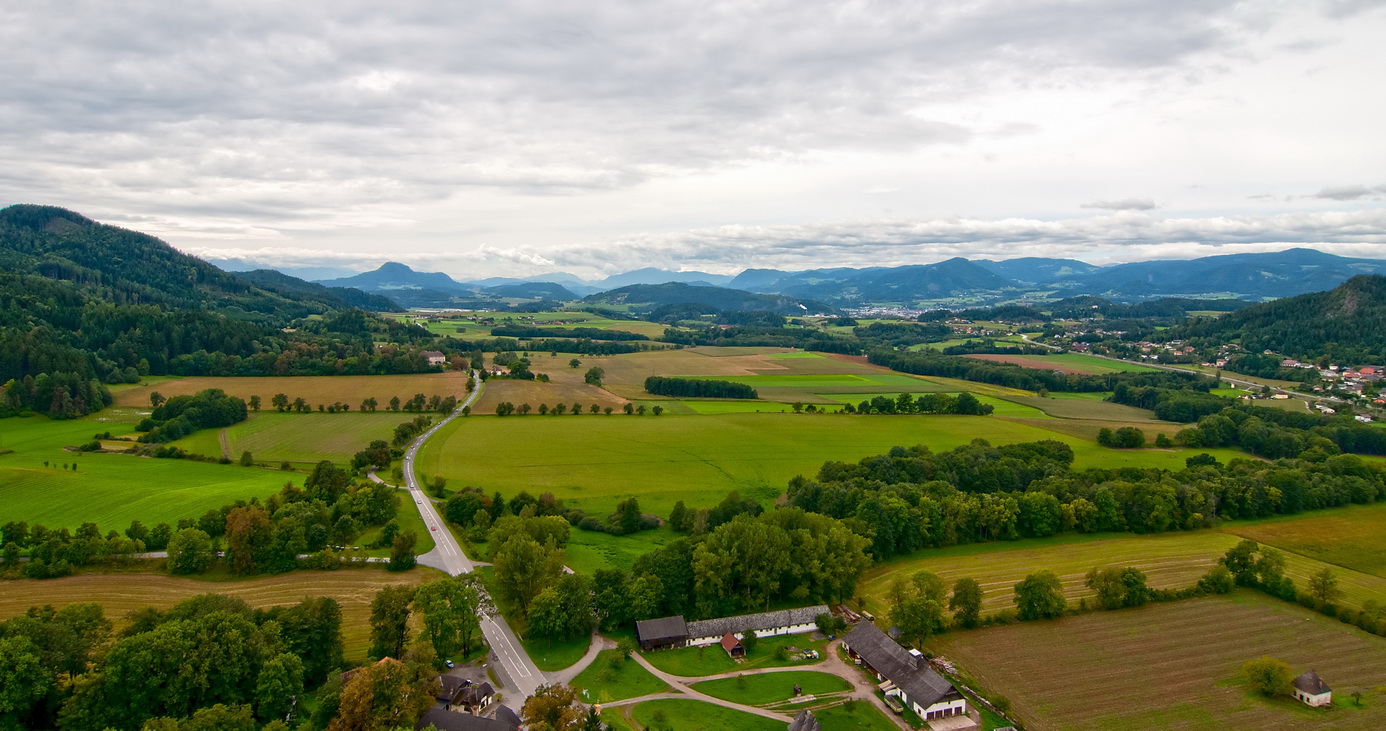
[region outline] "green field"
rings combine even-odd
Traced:
[[[859,701],[850,701],[846,703],[822,709],[814,712],[822,731],[896,731],[897,727],[870,703]]]
[[[1226,530],[1234,534],[1345,568],[1386,578],[1386,502],[1274,518],[1229,526]]]
[[[789,413],[794,411],[789,404],[759,400],[725,401],[707,400],[709,401],[685,400],[677,403],[685,407],[692,413],[699,414],[758,413]]]
[[[663,692],[670,687],[632,659],[627,659],[617,668],[612,666],[612,661],[618,657],[618,650],[605,650],[597,654],[597,659],[570,682],[571,687],[578,691],[580,698],[587,703],[603,703]]]
[[[1006,696],[1017,719],[1030,729],[1380,729],[1386,705],[1386,644],[1379,638],[1306,609],[1244,589],[1227,596],[1187,600],[1118,611],[1093,612],[1081,616],[939,635],[928,642],[928,650],[951,660],[976,680],[982,691]],[[1241,664],[1265,654],[1286,661],[1296,674],[1313,667],[1335,691],[1333,708],[1313,709],[1290,699],[1267,700],[1255,695],[1238,676]],[[1363,690],[1363,707],[1355,707],[1350,693]]]
[[[692,507],[713,506],[733,490],[766,502],[779,495],[794,475],[814,475],[825,460],[853,461],[888,451],[891,446],[924,444],[937,451],[966,444],[979,437],[998,444],[1049,439],[1065,442],[1075,450],[1077,466],[1132,466],[1182,469],[1185,457],[1194,451],[1110,450],[1081,439],[991,417],[741,414],[664,416],[503,417],[488,416],[454,420],[429,441],[419,457],[419,471],[506,495],[551,492],[570,506],[597,513],[613,511],[619,501],[637,496],[644,511],[666,516],[677,499]],[[1240,452],[1210,450],[1224,459]]]
[[[181,460],[142,458],[121,454],[75,454],[62,448],[90,441],[95,433],[109,430],[116,436],[133,432],[131,425],[98,421],[112,415],[107,411],[95,416],[69,421],[51,421],[42,417],[0,419],[0,449],[15,450],[0,457],[0,522],[19,520],[51,527],[77,528],[82,522],[93,521],[103,530],[122,530],[137,518],[148,525],[193,517],[239,499],[266,497],[279,489],[290,476],[280,471]]]
[[[662,699],[643,702],[635,706],[631,715],[641,728],[659,728],[663,731],[708,731],[714,729],[718,731],[783,731],[789,720],[778,721],[701,701],[677,699]]]
[[[927,392],[944,390],[929,381],[909,375],[889,373],[867,374],[797,374],[749,376],[714,379],[749,385],[757,389],[798,389],[808,391],[832,390],[846,388],[857,388],[878,389],[882,387],[895,388],[897,392]]]
[[[811,671],[789,671],[783,672],[749,675],[738,678],[725,678],[700,682],[689,686],[694,690],[713,697],[746,705],[763,705],[792,698],[795,685],[799,685],[805,695],[827,694],[850,690],[851,686],[847,681],[834,675]]]
[[[818,650],[821,658],[827,644],[826,640],[814,640],[807,634],[771,636],[759,639],[755,649],[739,662],[731,659],[719,644],[652,651],[640,653],[650,664],[663,672],[682,677],[696,678],[741,670],[773,667],[810,666],[822,660],[779,660],[774,656],[778,647],[789,647]]]
[[[277,464],[282,461],[310,464],[325,460],[341,463],[349,462],[354,453],[364,448],[373,440],[391,440],[395,426],[412,420],[417,414],[398,412],[380,412],[368,413],[352,412],[333,414],[320,413],[298,414],[261,411],[250,415],[246,421],[221,430],[209,429],[200,431],[173,444],[191,452],[216,457],[222,456],[218,432],[224,430],[231,459],[238,459],[243,451],[250,451],[257,461]],[[435,419],[441,418],[441,414],[428,414]]]
[[[1128,534],[1064,535],[1051,538],[976,544],[920,551],[912,556],[870,568],[863,577],[860,591],[870,610],[882,616],[887,612],[889,588],[896,577],[907,577],[920,569],[937,573],[949,586],[960,577],[975,578],[984,589],[983,605],[986,612],[1013,608],[1013,587],[1027,575],[1045,568],[1060,576],[1065,596],[1072,606],[1095,595],[1084,585],[1086,572],[1097,566],[1137,567],[1147,574],[1149,585],[1155,588],[1181,588],[1194,585],[1240,537],[1232,532],[1242,530],[1235,522],[1224,528],[1141,536]],[[1386,578],[1338,566],[1333,568],[1344,594],[1343,604],[1359,608],[1371,598],[1386,604]],[[1287,561],[1286,574],[1301,588],[1307,585],[1308,578],[1327,564],[1321,561],[1284,549]]]
[[[615,568],[630,569],[639,556],[654,550],[679,537],[672,529],[665,526],[654,530],[643,531],[623,536],[617,536],[602,532],[574,529],[570,533],[570,539],[565,548],[566,564],[577,572],[592,575],[596,570]]]

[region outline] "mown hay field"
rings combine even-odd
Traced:
[[[1226,530],[1237,535],[1339,566],[1386,579],[1386,502],[1275,518],[1257,522],[1229,526]]]
[[[1094,612],[1075,617],[945,634],[930,640],[927,650],[948,658],[977,680],[983,691],[1006,696],[1017,719],[1031,729],[1359,729],[1380,728],[1386,715],[1386,644],[1381,639],[1301,607],[1241,589],[1232,595],[1180,601],[1129,610]],[[1264,654],[1282,659],[1297,673],[1313,667],[1334,690],[1335,708],[1317,710],[1288,699],[1269,701],[1254,695],[1238,677],[1241,664]],[[1349,695],[1355,688],[1364,691],[1364,708],[1355,708]]]
[[[255,461],[276,464],[286,460],[302,468],[323,460],[344,463],[374,440],[391,441],[395,426],[418,417],[416,413],[380,411],[369,413],[352,412],[332,414],[319,413],[295,414],[263,411],[251,414],[246,421],[221,430],[205,429],[173,444],[190,452],[216,457],[221,456],[220,435],[224,431],[230,459],[236,460],[245,451],[250,451]],[[437,413],[424,414],[436,420],[445,415]]]
[[[1139,364],[1106,359],[1088,355],[1072,353],[1047,355],[977,354],[967,355],[966,357],[993,362],[1016,364],[1022,367],[1049,370],[1056,370],[1074,374],[1104,375],[1115,372],[1153,372],[1159,369]]]
[[[383,409],[392,397],[408,400],[416,394],[465,397],[468,373],[458,371],[444,373],[362,376],[242,377],[192,377],[168,379],[124,389],[115,393],[115,405],[147,409],[150,405],[149,394],[156,391],[166,398],[178,395],[190,395],[209,388],[220,389],[231,395],[247,399],[254,395],[260,396],[263,410],[271,410],[271,398],[282,392],[292,401],[300,397],[313,407],[341,402],[356,410],[364,399],[375,397]]]
[[[535,380],[512,380],[504,378],[495,378],[488,380],[472,409],[473,413],[479,415],[495,413],[496,406],[503,402],[509,402],[518,407],[527,402],[535,411],[542,403],[552,407],[561,402],[570,408],[573,403],[581,403],[584,413],[588,413],[591,405],[596,404],[602,408],[610,407],[619,412],[628,401],[603,389],[582,382],[580,372],[575,379],[572,373],[550,372],[551,381],[546,383]],[[570,371],[565,365],[564,371]]]
[[[884,615],[888,611],[890,586],[896,577],[907,578],[920,569],[938,574],[949,587],[959,578],[971,577],[984,587],[984,612],[1013,609],[1014,586],[1031,573],[1048,569],[1060,577],[1066,599],[1075,607],[1082,599],[1093,600],[1095,595],[1084,585],[1086,573],[1094,567],[1136,567],[1143,571],[1153,588],[1174,589],[1192,586],[1231,548],[1242,539],[1231,531],[1242,530],[1235,522],[1223,528],[1140,536],[1128,534],[1066,535],[1051,538],[976,544],[928,550],[869,569],[862,579],[860,592],[873,612]],[[1368,599],[1386,603],[1386,578],[1338,566],[1332,567],[1344,595],[1341,603],[1359,609]],[[1288,575],[1300,589],[1306,587],[1310,576],[1328,564],[1277,545],[1285,553]]]
[[[135,518],[151,526],[161,521],[175,524],[180,518],[195,517],[238,499],[263,498],[277,491],[287,479],[299,477],[272,470],[182,460],[144,458],[121,454],[85,454],[66,451],[64,447],[88,443],[96,433],[110,431],[117,436],[133,432],[132,425],[99,421],[107,412],[76,420],[54,422],[42,417],[0,419],[0,447],[15,451],[0,457],[0,522],[20,520],[53,528],[77,528],[82,522],[93,521],[104,531],[125,529]]]
[[[418,470],[449,478],[453,486],[470,485],[505,494],[552,492],[572,506],[595,512],[611,511],[620,500],[638,496],[643,510],[665,516],[678,499],[693,507],[712,506],[733,489],[767,503],[784,490],[790,477],[815,474],[825,460],[853,461],[888,451],[891,447],[924,444],[937,451],[950,449],[983,437],[997,444],[1052,439],[1069,444],[1075,451],[1078,466],[1132,466],[1183,469],[1184,459],[1195,451],[1108,450],[1093,443],[993,417],[800,415],[739,413],[685,416],[673,414],[637,416],[618,414],[594,416],[475,416],[450,422],[423,448]]]
[[[123,627],[127,613],[146,607],[165,609],[192,595],[216,593],[240,597],[256,608],[291,605],[306,598],[323,596],[335,598],[343,608],[342,628],[348,660],[363,661],[368,648],[370,603],[377,591],[392,584],[422,585],[439,575],[434,570],[421,568],[401,573],[389,573],[381,569],[371,568],[330,571],[299,571],[272,577],[216,582],[149,573],[85,574],[57,579],[0,582],[0,620],[23,614],[29,607],[49,604],[59,607],[74,603],[95,602],[104,605],[106,617],[115,622],[117,632]]]

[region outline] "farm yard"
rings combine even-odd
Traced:
[[[134,427],[100,421],[107,413],[70,421],[51,421],[43,417],[0,419],[0,447],[14,451],[0,456],[0,522],[20,520],[53,528],[76,528],[83,522],[94,521],[104,530],[123,529],[137,518],[149,525],[197,516],[238,499],[263,498],[277,491],[287,478],[281,471],[180,460],[143,458],[120,454],[71,453],[63,448],[86,443],[98,432],[110,431],[117,436],[130,433]],[[76,464],[77,470],[61,467]]]
[[[1005,695],[1018,719],[1032,729],[1256,729],[1279,728],[1368,729],[1381,727],[1386,679],[1386,643],[1356,628],[1295,605],[1242,589],[1232,594],[992,628],[944,634],[930,640],[927,649],[960,665],[987,691]],[[1288,662],[1296,674],[1312,667],[1334,689],[1335,708],[1316,710],[1290,700],[1263,700],[1237,679],[1241,663],[1267,654]],[[1349,695],[1354,690],[1364,691],[1363,708],[1355,708]]]
[[[388,573],[382,569],[363,568],[332,571],[298,571],[290,574],[261,578],[242,579],[232,582],[217,582],[149,573],[87,574],[55,579],[0,582],[0,620],[23,614],[29,607],[50,604],[57,608],[73,603],[96,602],[104,606],[105,616],[113,622],[118,633],[123,627],[129,612],[146,607],[165,609],[191,596],[213,592],[242,598],[256,608],[291,605],[310,597],[332,597],[342,605],[342,627],[346,658],[350,661],[363,662],[370,642],[370,603],[377,591],[389,585],[422,585],[437,575],[432,569],[419,568],[403,573]]]
[[[206,389],[214,388],[247,400],[254,395],[260,396],[263,410],[271,410],[270,401],[275,394],[283,393],[291,400],[302,398],[315,409],[318,404],[328,405],[339,401],[356,410],[364,399],[375,397],[382,409],[395,395],[405,401],[416,394],[464,397],[468,373],[457,371],[443,373],[365,376],[235,377],[191,377],[156,380],[148,384],[141,384],[114,392],[116,406],[149,409],[149,395],[156,391],[166,398],[178,395],[191,395]]]
[[[695,416],[645,415],[471,417],[450,422],[420,452],[419,471],[448,478],[454,483],[506,494],[551,492],[571,506],[598,513],[613,510],[619,501],[638,496],[643,510],[665,516],[678,499],[692,506],[711,506],[735,489],[766,504],[782,492],[791,477],[816,474],[824,460],[854,461],[887,451],[891,446],[925,444],[937,452],[984,438],[998,444],[1051,439],[1065,442],[1075,450],[1077,466],[1131,466],[1181,469],[1190,451],[1142,450],[1108,450],[1088,441],[992,417],[934,416],[866,416],[733,413]],[[1197,450],[1213,452],[1220,460],[1239,453],[1227,450]]]

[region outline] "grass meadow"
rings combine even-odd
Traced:
[[[293,476],[274,470],[180,460],[143,458],[120,454],[82,454],[66,451],[62,448],[89,442],[94,434],[109,430],[116,436],[132,432],[133,426],[99,421],[102,414],[70,421],[51,421],[42,417],[0,419],[0,448],[15,451],[0,457],[0,522],[19,520],[51,527],[77,528],[84,521],[95,521],[102,530],[122,530],[137,518],[150,526],[159,522],[176,523],[179,518],[194,517],[238,499],[269,496]]]
[[[811,666],[821,661],[827,642],[823,640],[814,640],[807,634],[782,635],[759,638],[755,650],[747,654],[742,662],[733,661],[719,645],[659,650],[640,653],[650,664],[663,672],[677,676],[695,678],[742,670],[759,668]],[[778,647],[790,647],[818,650],[820,660],[780,660],[775,657]]]
[[[721,731],[783,731],[789,720],[778,721],[705,702],[689,699],[662,699],[643,702],[631,709],[630,717],[639,725],[622,724],[624,728],[658,728],[668,731],[705,731],[712,728]]]
[[[449,423],[423,448],[417,467],[423,473],[448,477],[454,486],[469,485],[511,496],[523,490],[536,494],[549,491],[572,506],[596,513],[613,511],[617,502],[637,496],[643,510],[665,516],[680,498],[691,507],[712,506],[733,489],[767,503],[781,493],[794,475],[814,475],[825,460],[853,461],[887,451],[891,446],[924,444],[937,451],[950,449],[983,437],[997,444],[1052,439],[1071,444],[1079,466],[1125,466],[1182,468],[1185,457],[1195,452],[1154,450],[1109,450],[1089,441],[993,417],[746,414],[630,416],[624,414],[551,417],[529,416],[476,416]],[[1222,460],[1237,452],[1217,452]]]
[[[117,632],[123,627],[128,612],[145,607],[165,609],[188,597],[213,592],[239,597],[256,607],[269,607],[295,604],[305,598],[323,596],[335,598],[342,606],[342,625],[347,659],[364,662],[369,643],[370,603],[376,592],[387,586],[400,584],[421,585],[438,575],[433,570],[421,568],[401,573],[389,573],[380,568],[328,571],[298,571],[284,575],[219,582],[149,573],[86,574],[56,579],[0,582],[0,620],[23,614],[30,606],[50,604],[59,608],[70,603],[97,602],[105,607],[105,616],[113,622]]]
[[[575,677],[569,684],[585,703],[605,703],[667,691],[670,687],[636,662],[628,658],[621,662],[619,669],[611,665],[619,656],[618,650],[605,650],[598,653],[596,660]]]
[[[1006,696],[1017,719],[1032,729],[1267,729],[1271,728],[1348,729],[1380,728],[1386,707],[1386,643],[1353,627],[1295,605],[1242,589],[1227,596],[1202,598],[1117,611],[1094,612],[1074,617],[945,634],[929,640],[928,649],[957,663],[979,683],[981,689]],[[1296,674],[1312,667],[1335,690],[1333,709],[1313,709],[1289,699],[1267,700],[1253,694],[1238,677],[1241,664],[1266,654],[1286,661]],[[1363,708],[1354,707],[1350,692],[1364,691]]]
[[[790,699],[794,696],[793,687],[799,685],[805,695],[826,694],[850,690],[852,686],[845,680],[832,674],[810,671],[789,671],[785,672],[750,675],[739,678],[725,678],[700,682],[689,686],[694,690],[716,698],[746,705],[762,705]]]

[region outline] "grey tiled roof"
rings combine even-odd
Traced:
[[[427,729],[430,725],[441,731],[516,731],[517,727],[503,721],[475,716],[468,713],[449,711],[434,707],[428,710],[416,724],[415,729]]]
[[[844,638],[845,644],[859,655],[870,667],[900,688],[911,703],[917,703],[924,708],[959,694],[948,681],[878,629],[874,624],[864,621],[858,623]]]
[[[820,731],[820,724],[811,711],[805,710],[799,713],[788,726],[788,731]]]
[[[812,624],[819,614],[830,613],[826,604],[810,607],[772,611],[763,613],[697,621],[688,623],[687,628],[687,636],[691,638],[719,637],[727,633],[741,634],[750,629],[758,631],[803,624]]]

